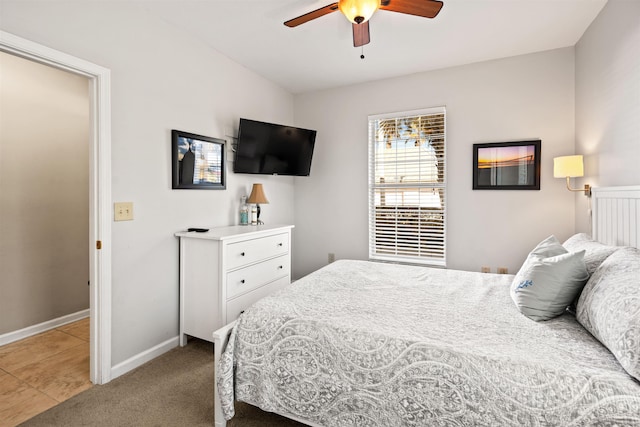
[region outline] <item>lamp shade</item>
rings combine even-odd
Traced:
[[[265,196],[262,184],[257,183],[253,184],[251,193],[246,203],[255,204],[268,204],[269,202]]]
[[[380,6],[380,0],[339,0],[338,6],[340,10],[347,18],[351,23],[358,24],[368,21]]]
[[[554,177],[557,178],[576,177],[580,177],[584,176],[583,155],[572,155],[570,156],[566,156],[558,157],[554,158]]]

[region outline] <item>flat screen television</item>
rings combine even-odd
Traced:
[[[234,172],[238,173],[280,175],[309,176],[316,135],[316,131],[240,118],[237,147],[235,153]]]

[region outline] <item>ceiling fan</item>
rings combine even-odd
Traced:
[[[354,47],[362,46],[370,42],[369,20],[374,13],[379,9],[429,18],[434,18],[439,12],[443,6],[443,2],[438,0],[339,0],[339,1],[302,15],[287,21],[283,24],[289,27],[295,27],[338,10],[342,12],[352,24]]]

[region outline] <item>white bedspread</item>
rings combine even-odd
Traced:
[[[640,384],[623,370],[611,353],[567,314],[547,322],[535,322],[520,314],[509,297],[509,285],[513,276],[476,273],[356,261],[338,261],[296,282],[283,291],[259,301],[239,318],[218,371],[218,384],[227,420],[233,416],[234,385],[236,399],[270,411],[328,426],[505,426],[640,425]]]

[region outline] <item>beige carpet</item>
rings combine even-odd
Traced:
[[[22,426],[210,426],[214,425],[213,410],[213,344],[195,339],[191,339],[185,348],[176,348],[127,374],[101,386],[95,386],[35,417],[20,425]],[[273,414],[264,412],[252,406],[241,403],[236,403],[236,416],[226,425],[230,427],[283,426],[301,426],[303,425]]]

